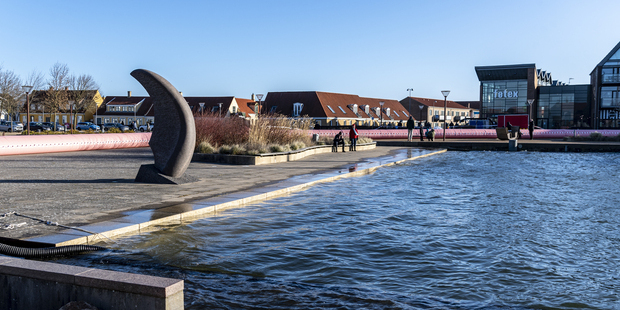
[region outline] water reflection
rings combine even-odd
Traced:
[[[555,153],[452,152],[381,169],[371,175],[318,185],[300,193],[244,208],[233,209],[194,223],[123,240],[118,246],[122,253],[97,253],[72,263],[132,272],[148,273],[186,279],[186,309],[223,308],[237,309],[254,308],[424,309],[589,308],[613,309],[618,307],[617,288],[620,284],[618,263],[619,220],[617,184],[620,156],[615,154],[577,154]]]

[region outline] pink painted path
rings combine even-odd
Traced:
[[[0,155],[17,155],[42,153],[63,152],[126,148],[147,147],[152,133],[121,133],[117,134],[76,134],[54,135],[34,135],[0,136]]]

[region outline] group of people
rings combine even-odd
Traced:
[[[356,147],[357,141],[359,137],[359,134],[355,124],[353,124],[349,132],[349,138],[350,142],[349,151],[356,151]],[[332,152],[337,152],[338,145],[342,145],[342,152],[346,152],[345,149],[345,144],[344,135],[342,131],[340,131],[334,138],[332,148]]]
[[[425,126],[419,126],[419,129],[420,141],[424,141],[424,137],[425,137],[430,141],[434,141],[435,134],[435,130],[431,128],[430,127],[430,123],[426,122]],[[412,117],[413,116],[410,116],[407,122],[408,136],[408,141],[412,141],[413,139],[413,131],[415,128],[415,122]]]
[[[522,135],[518,126],[514,126],[509,122],[507,122],[506,126],[511,134],[516,137],[520,139]],[[533,140],[533,136],[535,124],[533,119],[530,119],[528,125],[529,140]]]

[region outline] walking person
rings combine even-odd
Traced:
[[[412,117],[413,116],[409,116],[409,118],[406,125],[407,125],[408,133],[408,141],[412,141],[412,137],[414,126],[415,128],[415,123]]]
[[[351,128],[349,133],[350,143],[350,151],[356,151],[356,144],[359,136],[358,132],[356,128],[356,124],[353,124]]]
[[[531,140],[533,140],[534,124],[534,120],[532,119],[531,118],[529,124],[528,128],[530,139]]]

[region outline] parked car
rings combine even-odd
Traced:
[[[44,131],[51,131],[52,129],[51,127],[41,122],[30,122],[29,124],[30,128],[30,131],[35,131],[39,132]]]
[[[78,122],[76,126],[76,129],[79,130],[91,130],[98,131],[100,130],[100,126],[96,125],[91,122]]]
[[[56,122],[57,123],[49,122],[43,122],[43,124],[47,125],[52,129],[50,130],[61,131],[65,131],[65,126],[61,124]]]
[[[104,131],[107,131],[113,128],[117,128],[123,132],[130,130],[131,129],[127,126],[119,123],[104,123],[103,125]]]
[[[14,121],[13,122],[9,121],[0,121],[0,131],[11,132],[18,132],[23,131],[23,126],[21,123]]]
[[[145,125],[138,126],[140,127],[137,129],[141,132],[149,131],[148,130],[146,123]],[[150,130],[153,131],[154,125],[155,124],[151,124],[150,126]]]

